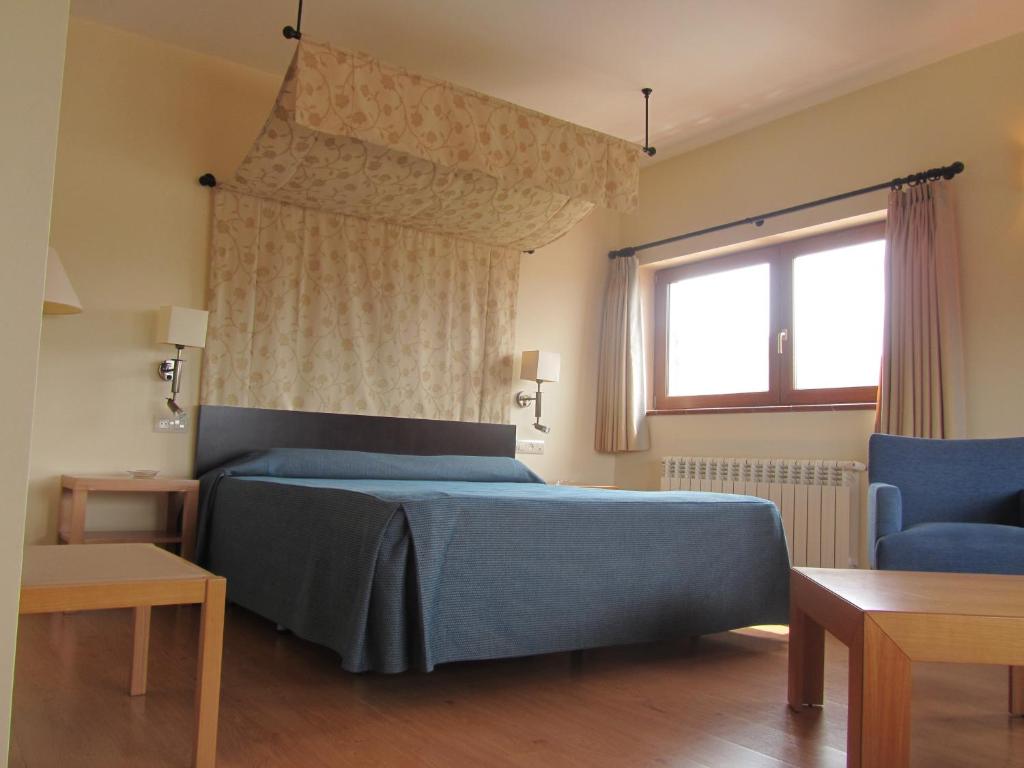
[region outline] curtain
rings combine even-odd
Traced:
[[[596,205],[624,212],[636,209],[641,151],[637,145],[448,83],[414,74],[359,53],[340,50],[304,38],[298,45],[270,117],[237,171],[224,185],[237,192],[361,218],[385,220],[405,226],[523,250],[534,250],[562,236]]]
[[[520,253],[512,249],[484,245],[446,235],[428,233],[393,224],[322,212],[217,188],[214,203],[214,225],[209,284],[209,334],[204,359],[201,402],[213,404],[473,421],[508,422]]]
[[[603,310],[598,367],[595,450],[606,453],[647,450],[649,443],[645,417],[646,403],[645,367],[637,257],[633,255],[611,259]]]
[[[950,181],[938,181],[889,192],[886,242],[886,303],[884,323],[883,353],[875,431],[891,434],[935,438],[953,438],[965,435],[964,369],[962,345],[958,232],[954,191]]]

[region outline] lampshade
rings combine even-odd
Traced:
[[[560,365],[560,357],[559,353],[534,350],[522,352],[520,378],[524,380],[535,381],[555,382],[559,381]]]
[[[48,247],[48,253],[44,293],[43,314],[73,314],[82,312],[81,303],[70,281],[57,252],[53,247]]]
[[[159,309],[157,331],[157,342],[180,346],[200,348],[205,347],[207,329],[208,311],[174,306],[164,306]]]

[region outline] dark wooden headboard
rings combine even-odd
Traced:
[[[294,411],[204,405],[199,407],[195,461],[196,476],[250,451],[280,447],[314,448],[422,455],[468,455],[513,457],[515,453],[515,427],[511,425]]]

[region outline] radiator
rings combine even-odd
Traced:
[[[856,461],[798,460],[754,458],[722,458],[671,456],[662,458],[661,490],[687,490],[742,494],[769,499],[775,503],[781,513],[792,565],[816,567],[857,567],[860,524],[860,476],[866,466]]]

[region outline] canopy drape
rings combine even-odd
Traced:
[[[406,72],[363,55],[304,40],[299,43],[269,119],[234,176],[216,189],[209,287],[209,328],[201,395],[203,403],[478,421],[508,421],[520,250],[536,249],[558,238],[597,205],[628,212],[636,206],[640,149],[635,145],[459,87]]]
[[[335,213],[389,221],[425,231],[454,235],[483,243],[531,251],[560,237],[596,205],[627,212],[637,207],[640,148],[634,144],[447,83],[413,74],[363,55],[304,40],[299,43],[271,115],[236,174],[224,186],[235,191]]]
[[[217,189],[215,193],[215,226],[210,270],[208,339],[204,357],[201,402],[212,404],[470,421],[506,422],[511,402],[512,355],[520,253],[393,225],[307,209]]]

